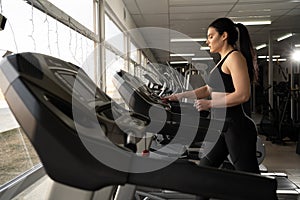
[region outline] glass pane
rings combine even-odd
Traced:
[[[136,62],[138,62],[138,51],[136,46],[132,43],[130,43],[130,58]]]
[[[133,75],[134,75],[135,67],[133,63],[131,62],[130,61],[129,67],[129,71],[128,72]]]
[[[21,0],[2,0],[1,3],[3,12],[2,13],[7,19],[6,28],[0,32],[0,42],[1,56],[8,50],[14,53],[29,52],[35,52],[50,55],[72,63],[83,68],[92,79],[95,80],[94,63],[94,42],[78,33],[42,12],[34,8],[29,4]],[[2,95],[0,97],[0,168],[0,185],[1,185],[28,170],[40,162],[38,157],[30,143],[14,118]],[[90,13],[80,16],[91,22],[93,21],[89,18]],[[73,4],[79,5],[77,1],[73,1],[69,6],[71,10],[76,10],[72,8]]]
[[[144,67],[146,67],[146,59],[143,53],[141,51],[141,60],[140,65]]]
[[[93,0],[79,0],[73,1],[67,0],[61,1],[63,0],[47,0],[50,2],[60,9],[62,10],[73,18],[80,23],[92,31],[93,31]],[[83,14],[78,14],[80,13],[85,13]]]
[[[105,16],[105,41],[112,45],[116,48],[124,55],[125,53],[125,38],[123,33],[122,32],[112,20],[106,15]]]
[[[1,116],[0,125],[0,186],[11,180],[26,171],[32,168],[32,167],[40,162],[39,158],[27,137],[22,131],[10,110],[0,90],[0,118]]]
[[[120,103],[122,103],[121,97],[112,80],[115,73],[122,69],[124,70],[125,66],[125,61],[122,57],[118,56],[111,51],[107,49],[105,50],[106,54],[106,93],[117,102]]]
[[[7,27],[4,30],[0,32],[0,49],[11,51],[15,53],[20,52],[37,52],[53,56],[72,63],[81,67],[88,73],[93,80],[95,80],[93,60],[94,42],[64,25],[28,4],[23,1],[17,0],[4,0],[2,2],[3,14],[7,17],[8,23]],[[14,14],[19,12],[19,15]]]

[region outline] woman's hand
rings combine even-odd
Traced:
[[[182,99],[183,98],[181,94],[182,93],[176,93],[178,94],[174,94],[167,96],[166,96],[161,99],[168,101],[178,101]]]
[[[212,102],[211,100],[201,99],[197,99],[199,100],[195,100],[194,105],[194,106],[198,111],[209,110],[212,106]]]

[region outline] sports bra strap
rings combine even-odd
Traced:
[[[222,60],[222,61],[218,63],[218,66],[222,66],[224,62],[227,58],[232,52],[236,51],[238,50],[234,49],[232,50],[226,54],[226,55]]]
[[[234,49],[229,52],[227,54],[222,60],[220,60],[210,72],[211,73],[217,68],[220,66],[222,66],[227,57],[233,52],[238,50]]]

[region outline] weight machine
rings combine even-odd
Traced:
[[[298,87],[292,88],[291,85],[291,80],[289,81],[285,71],[283,69],[279,63],[277,63],[279,69],[282,73],[283,79],[285,80],[273,85],[273,95],[275,100],[272,106],[269,102],[267,98],[268,91],[272,86],[265,88],[263,93],[264,99],[264,103],[263,116],[260,123],[260,128],[263,133],[268,137],[266,139],[278,144],[284,144],[286,140],[285,139],[287,136],[292,141],[296,139],[296,135],[295,131],[299,128],[299,113],[298,109],[299,105],[299,93],[300,91]],[[291,108],[294,102],[296,109]]]

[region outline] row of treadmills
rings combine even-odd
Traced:
[[[187,153],[188,148],[204,141],[207,134],[219,134],[226,126],[226,121],[210,119],[207,114],[196,112],[189,104],[173,103],[163,101],[143,84],[139,85],[139,89],[130,90],[129,86],[134,84],[133,79],[127,79],[124,71],[120,71],[116,77],[118,89],[130,108],[129,110],[118,104],[100,89],[95,84],[82,69],[71,63],[46,55],[35,53],[19,53],[5,57],[0,63],[0,75],[1,89],[16,119],[30,140],[39,156],[46,172],[53,181],[80,190],[94,192],[111,185],[122,189],[126,186],[135,186],[131,193],[114,192],[109,199],[130,199],[142,196],[146,199],[189,199],[193,197],[202,196],[228,200],[272,200],[285,198],[287,194],[279,194],[280,189],[291,189],[295,191],[299,191],[297,186],[284,177],[246,173],[224,168],[218,169],[198,166],[195,158]],[[152,149],[151,142],[155,143],[158,136],[162,136],[161,144]],[[296,199],[299,195],[287,195]]]

